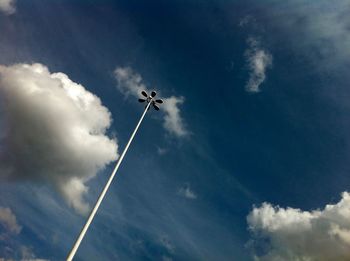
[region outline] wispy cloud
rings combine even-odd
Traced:
[[[140,74],[136,73],[129,67],[117,67],[114,72],[115,77],[117,81],[118,82],[117,87],[119,91],[126,95],[132,95],[136,97],[140,97],[140,92],[144,90],[148,91],[147,87],[146,86],[143,82],[142,78]]]
[[[16,9],[15,8],[15,0],[0,0],[0,11],[1,11],[8,15],[15,13]]]
[[[5,149],[0,156],[1,175],[3,178],[27,180],[45,182],[54,186],[63,196],[69,205],[81,213],[87,213],[89,206],[84,200],[84,195],[89,188],[84,184],[107,164],[117,158],[117,145],[116,140],[111,139],[105,134],[111,123],[111,115],[107,108],[102,105],[100,99],[80,85],[72,81],[64,73],[50,73],[47,67],[41,64],[18,64],[13,66],[0,66],[0,92],[4,100],[3,109],[6,119],[6,128],[5,136],[1,142],[4,144]]]
[[[159,147],[157,147],[157,152],[159,155],[163,155],[167,153],[169,151],[167,149]]]
[[[26,246],[20,246],[18,250],[16,250],[20,252],[21,260],[22,261],[49,261],[49,259],[47,259],[37,258],[37,257],[31,248]]]
[[[0,207],[0,225],[3,229],[1,230],[4,231],[0,236],[0,241],[2,241],[2,244],[0,244],[0,260],[7,261],[13,260],[19,258],[24,261],[44,261],[47,259],[41,259],[36,257],[36,256],[31,248],[18,242],[16,238],[20,233],[23,227],[18,224],[17,219],[15,215],[10,208]]]
[[[338,71],[343,69],[347,70],[350,56],[350,36],[349,29],[350,19],[349,15],[350,9],[350,2],[347,0],[340,0],[333,2],[325,0],[313,1],[302,0],[300,1],[293,1],[289,0],[284,2],[276,1],[271,2],[272,4],[266,5],[266,11],[273,22],[270,29],[282,34],[284,38],[288,41],[289,46],[294,48],[294,51],[301,53],[313,62],[314,68],[309,68],[322,70],[326,69],[328,74],[330,69],[335,69]]]
[[[172,243],[168,236],[164,235],[160,238],[160,241],[161,245],[165,247],[169,253],[174,253],[175,249],[175,247]]]
[[[256,256],[256,260],[268,261],[287,260],[318,260],[322,261],[331,260],[350,260],[350,193],[344,192],[340,201],[336,204],[327,204],[323,210],[303,211],[299,209],[275,207],[268,203],[263,203],[261,207],[254,207],[247,219],[250,231],[252,232],[253,239],[250,243],[252,247],[264,252]]]
[[[171,257],[167,256],[163,256],[162,259],[162,261],[172,261],[173,259]]]
[[[240,20],[238,24],[241,27],[243,27],[247,25],[252,22],[255,22],[255,20],[253,16],[251,15],[247,15],[245,16],[241,19]]]
[[[195,200],[193,199],[197,199],[197,194],[191,189],[189,184],[187,182],[185,185],[178,190],[178,194],[188,199]]]
[[[168,98],[164,98],[164,102],[163,107],[162,107],[165,113],[164,120],[164,126],[170,133],[180,137],[186,136],[189,132],[185,129],[183,120],[180,114],[180,110],[179,105],[183,104],[184,100],[184,97],[180,97],[172,96]]]
[[[22,228],[18,225],[16,217],[12,212],[13,211],[9,208],[0,207],[0,223],[5,230],[6,231],[10,233],[17,234],[19,234]]]
[[[252,37],[247,40],[249,47],[246,51],[245,55],[247,62],[248,67],[250,71],[249,79],[245,87],[248,92],[256,93],[260,91],[260,85],[265,81],[266,77],[266,71],[272,64],[272,55],[266,50],[262,48],[259,41]]]
[[[163,125],[166,130],[170,133],[178,137],[185,137],[188,133],[183,120],[181,116],[180,106],[184,101],[184,97],[171,96],[163,99],[164,103],[162,106],[162,110],[164,113],[164,121]],[[150,92],[147,86],[143,82],[142,78],[139,74],[134,72],[130,67],[119,67],[115,69],[114,73],[118,83],[117,87],[119,91],[126,95],[132,95],[135,97],[139,97],[142,90],[144,90],[149,93]]]

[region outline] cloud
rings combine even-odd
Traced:
[[[16,9],[15,8],[15,1],[13,0],[0,0],[0,11],[1,11],[8,15],[15,13]]]
[[[168,98],[164,98],[164,103],[161,107],[161,109],[164,113],[164,121],[163,125],[166,130],[170,133],[178,137],[182,137],[187,136],[188,132],[185,127],[184,122],[181,116],[179,107],[184,101],[184,97],[172,96]],[[144,90],[148,93],[150,93],[146,85],[143,83],[142,78],[139,74],[134,72],[130,67],[117,67],[114,72],[116,78],[118,83],[117,86],[118,90],[127,96],[131,95],[135,97],[139,97],[142,90]]]
[[[10,208],[8,208],[0,207],[0,223],[7,233],[8,232],[14,234],[19,234],[22,228],[18,225],[16,217],[12,212]]]
[[[174,253],[175,249],[175,247],[172,243],[168,236],[164,235],[160,238],[160,242],[162,246],[166,248],[169,253]]]
[[[174,260],[170,257],[166,256],[162,256],[162,261],[171,261]]]
[[[116,78],[118,83],[117,87],[123,94],[128,95],[132,95],[136,97],[140,97],[140,92],[144,90],[148,91],[145,85],[143,84],[141,76],[133,71],[130,67],[117,67],[114,72],[114,74]]]
[[[192,191],[189,184],[184,184],[186,185],[182,187],[178,190],[178,194],[188,199],[193,199],[191,200],[197,199],[197,196],[193,190]]]
[[[250,76],[245,88],[249,92],[256,93],[260,91],[259,86],[265,81],[266,77],[266,70],[272,66],[272,55],[268,51],[261,48],[259,41],[254,38],[248,38],[247,42],[250,48],[246,50],[245,55],[250,72]]]
[[[187,131],[184,127],[183,119],[181,118],[180,113],[179,105],[181,105],[184,101],[184,97],[178,97],[172,96],[164,99],[164,103],[162,107],[165,112],[164,121],[164,126],[170,133],[180,137],[187,135]]]
[[[89,207],[83,198],[88,189],[85,183],[92,178],[109,163],[117,158],[117,145],[116,140],[110,138],[105,134],[111,123],[111,115],[107,108],[102,105],[100,99],[80,85],[72,81],[64,73],[50,73],[47,67],[41,64],[19,64],[7,67],[0,65],[0,96],[2,100],[2,110],[5,118],[4,137],[1,141],[2,150],[0,156],[1,178],[46,182],[54,186],[63,196],[69,205],[81,213],[87,213]]]
[[[255,23],[255,20],[253,16],[251,15],[247,15],[245,16],[241,19],[240,20],[238,24],[240,27],[244,27],[250,23]]]
[[[247,219],[250,231],[252,232],[253,239],[250,243],[254,249],[259,250],[263,253],[256,253],[256,260],[282,261],[283,260],[314,260],[321,261],[332,260],[336,261],[345,260],[350,260],[350,193],[344,192],[340,201],[336,205],[328,204],[323,210],[303,211],[299,209],[275,207],[268,203],[263,203],[261,207],[254,207]]]
[[[17,219],[10,208],[0,207],[0,224],[4,229],[4,233],[0,236],[0,240],[5,244],[0,244],[0,253],[4,256],[0,257],[0,261],[11,261],[13,257],[17,257],[16,260],[20,256],[20,260],[25,261],[45,261],[46,259],[35,258],[36,256],[31,248],[21,244],[15,240],[16,236],[21,233],[22,227],[17,223]]]
[[[1,245],[0,249],[1,253],[4,256],[0,257],[0,261],[12,261],[16,260],[27,261],[47,261],[50,259],[46,259],[38,258],[37,257],[33,251],[32,248],[12,242],[12,244],[8,245],[6,245],[3,250]]]
[[[309,59],[313,63],[310,69],[326,70],[328,74],[330,69],[335,69],[339,74],[339,70],[346,70],[350,56],[350,19],[349,15],[350,9],[350,2],[347,0],[339,0],[335,2],[325,0],[313,1],[304,0],[296,1],[289,0],[285,1],[272,1],[264,6],[265,11],[269,21],[268,30],[278,36],[275,43],[281,46],[281,37],[287,44],[288,48],[292,47],[296,51],[297,55],[301,54]],[[274,39],[271,36],[270,40]]]
[[[165,148],[157,147],[157,153],[160,155],[164,155],[169,151]]]
[[[21,246],[19,249],[21,257],[21,261],[48,261],[48,259],[37,258],[35,254],[34,254],[32,249],[26,246]]]

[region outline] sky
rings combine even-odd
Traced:
[[[137,102],[142,90],[155,91],[164,101],[159,112],[152,110],[148,112],[99,210],[76,255],[75,260],[241,260],[254,261],[315,260],[350,260],[350,119],[349,91],[350,45],[350,1],[264,0],[207,0],[147,0],[49,0],[0,0],[0,260],[65,260],[90,210],[107,180],[143,111],[144,105]]]

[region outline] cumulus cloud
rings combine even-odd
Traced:
[[[111,115],[107,108],[103,106],[99,98],[80,85],[70,80],[68,76],[62,73],[50,73],[47,67],[41,64],[18,64],[11,66],[0,66],[0,96],[2,100],[2,109],[5,119],[5,125],[1,142],[0,165],[2,178],[36,181],[49,183],[57,189],[71,206],[81,213],[87,213],[89,206],[84,200],[84,195],[88,189],[85,183],[107,164],[117,158],[117,145],[116,140],[110,138],[105,134],[111,123]]]
[[[14,13],[16,11],[15,6],[15,1],[13,0],[0,0],[0,11],[4,12],[4,13],[9,15]]]
[[[250,230],[254,238],[250,243],[255,249],[259,249],[261,253],[256,253],[256,260],[283,261],[281,260],[321,261],[332,260],[337,261],[344,260],[350,260],[350,193],[344,192],[340,201],[336,204],[327,204],[323,210],[303,211],[299,209],[275,207],[268,203],[263,203],[261,207],[254,207],[247,219]]]
[[[189,133],[184,126],[184,122],[180,114],[180,110],[179,106],[184,102],[184,97],[171,96],[163,99],[164,103],[161,108],[164,113],[164,121],[163,125],[166,130],[170,133],[181,138]],[[130,67],[119,67],[115,69],[114,74],[118,82],[117,87],[120,91],[126,95],[131,95],[135,97],[139,97],[142,90],[145,90],[148,94],[150,91],[144,83],[143,84],[142,78],[139,74],[134,72]]]
[[[10,208],[8,208],[0,207],[0,223],[5,230],[7,232],[15,234],[19,234],[21,230],[21,226],[18,225],[16,217],[12,212]]]
[[[193,199],[191,200],[197,199],[197,196],[193,190],[191,189],[189,184],[184,184],[186,185],[182,187],[178,190],[178,194],[188,199]]]
[[[256,93],[260,91],[260,85],[265,81],[266,77],[266,71],[272,64],[272,55],[268,51],[263,49],[260,45],[260,42],[254,38],[249,38],[247,41],[249,48],[246,50],[245,55],[250,72],[249,79],[246,85],[246,90],[249,92]]]

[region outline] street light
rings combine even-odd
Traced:
[[[159,99],[155,100],[156,92],[153,90],[149,96],[144,90],[140,93],[146,98],[144,99],[139,98],[139,102],[146,102],[145,109],[128,142],[116,164],[114,169],[104,188],[98,198],[93,209],[92,210],[85,224],[82,229],[71,250],[66,260],[71,261],[75,255],[78,249],[80,244],[84,237],[103,199],[122,161],[135,135],[139,127],[151,105],[152,105],[155,110],[159,111],[159,104],[163,104],[163,100]]]
[[[148,96],[148,94],[144,91],[141,92],[141,94],[147,99],[138,99],[139,102],[143,102],[147,101],[147,103],[146,108],[149,103],[151,103],[153,105],[154,109],[158,111],[160,109],[158,105],[163,103],[163,100],[161,99],[154,100],[152,99],[156,96],[156,92],[154,91],[152,91],[150,96]]]

